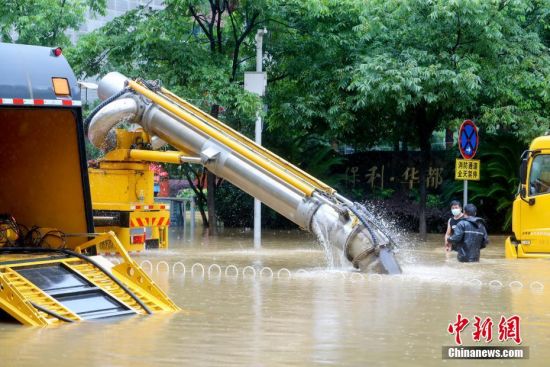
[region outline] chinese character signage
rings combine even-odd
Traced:
[[[522,342],[520,330],[520,324],[521,318],[517,315],[513,315],[507,318],[503,314],[500,318],[498,325],[498,342],[504,342],[511,340],[517,344],[521,344]],[[474,316],[475,321],[473,324],[472,340],[476,342],[482,341],[489,344],[493,339],[493,321],[491,317],[487,317],[483,319],[478,316]],[[456,321],[448,325],[447,331],[454,336],[455,345],[462,345],[461,332],[470,324],[470,320],[458,312]]]
[[[368,151],[347,155],[345,165],[335,171],[345,180],[346,189],[363,191],[369,193],[386,190],[405,192],[419,188],[421,159],[419,152]],[[447,169],[445,152],[434,152],[426,170],[426,186],[430,193],[440,192]]]
[[[455,180],[463,180],[480,181],[480,160],[468,159],[469,160],[463,159],[456,159],[455,170]]]

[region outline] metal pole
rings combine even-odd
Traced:
[[[261,248],[261,201],[255,198],[254,201],[254,248]],[[264,29],[259,29],[255,37],[256,45],[256,72],[262,72],[263,50],[263,36],[267,31]],[[262,140],[262,121],[261,114],[262,113],[258,112],[255,124],[255,142],[260,145]]]
[[[463,197],[463,207],[465,207],[467,205],[468,201],[468,180],[464,180]]]
[[[254,201],[254,248],[261,248],[261,201],[255,198]],[[261,145],[262,120],[259,112],[256,120],[255,133],[255,142]]]
[[[191,231],[193,231],[195,226],[195,197],[191,197],[190,206],[190,214],[191,216],[190,221],[191,227]]]
[[[186,226],[186,201],[184,200],[180,202],[181,213],[182,215],[184,229]]]

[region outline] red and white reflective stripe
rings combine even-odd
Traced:
[[[81,100],[59,100],[37,99],[10,98],[0,98],[0,105],[18,105],[41,106],[61,106],[68,107],[77,106],[81,106]]]
[[[147,205],[131,205],[131,210],[148,210],[153,209],[153,206]]]
[[[166,210],[170,209],[170,206],[168,205],[131,205],[130,208],[130,210]]]

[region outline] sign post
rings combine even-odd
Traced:
[[[459,130],[458,141],[459,150],[463,158],[464,159],[456,159],[455,170],[455,180],[463,180],[464,184],[463,195],[463,204],[465,207],[468,202],[468,180],[474,180],[479,181],[480,177],[480,160],[471,160],[476,155],[479,143],[479,138],[477,126],[470,120],[465,120],[461,125]]]

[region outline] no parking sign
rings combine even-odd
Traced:
[[[464,159],[472,159],[477,152],[478,147],[479,143],[479,138],[477,126],[470,120],[465,120],[460,127],[459,132],[458,141],[459,149],[461,154]]]

